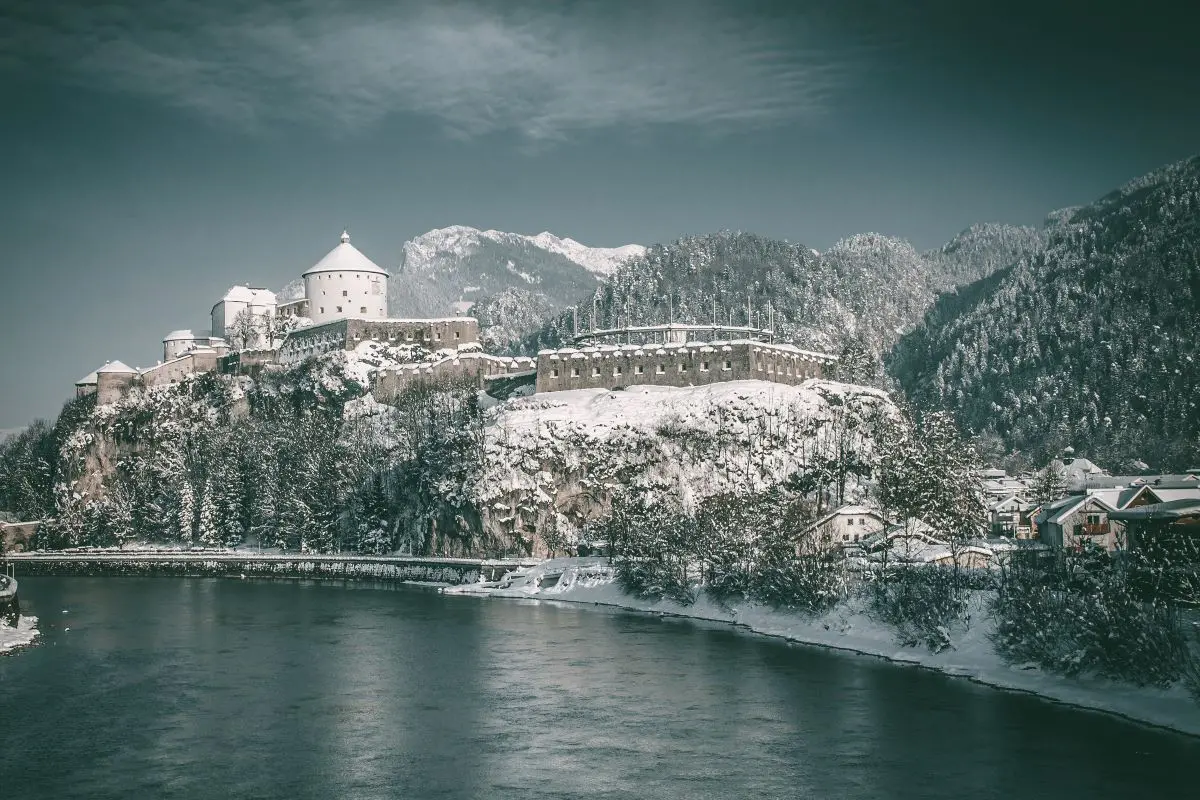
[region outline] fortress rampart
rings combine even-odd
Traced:
[[[637,385],[653,385],[682,387],[737,380],[756,379],[795,385],[809,379],[826,377],[836,360],[834,356],[800,349],[790,345],[747,340],[731,341],[697,341],[643,345],[613,345],[540,351],[537,362],[536,392],[545,392],[589,388],[613,388]]]

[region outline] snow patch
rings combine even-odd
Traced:
[[[33,643],[39,635],[37,627],[37,617],[31,616],[20,616],[15,627],[0,622],[0,654]]]

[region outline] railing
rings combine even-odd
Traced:
[[[1110,534],[1110,525],[1107,523],[1085,524],[1076,524],[1074,527],[1074,536],[1101,536]]]

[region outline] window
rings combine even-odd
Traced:
[[[454,334],[454,338],[456,339],[460,339],[460,333],[459,331],[455,331]]]
[[[559,371],[556,367],[551,370],[551,375],[556,378],[559,377]]]
[[[665,365],[661,364],[657,364],[657,373],[660,374],[664,374],[666,370]]]
[[[363,306],[365,307],[360,307],[360,313],[362,314],[366,314],[367,312],[367,307]]]
[[[442,336],[440,332],[436,332],[438,333],[435,333],[435,339],[439,341],[441,340]]]
[[[642,365],[637,365],[635,368],[635,373],[639,375],[644,374],[644,366]]]
[[[729,370],[732,368],[732,364],[730,360],[725,360],[723,368],[725,370]]]
[[[406,331],[405,334],[405,340],[407,341],[411,341],[413,336],[412,332],[410,331]]]
[[[598,366],[594,366],[592,372],[592,376],[597,378],[600,374],[600,367]]]
[[[349,296],[348,295],[348,291],[347,290],[343,290],[342,292],[342,296],[345,297]]]
[[[320,307],[319,311],[323,314],[324,312],[324,307]]]
[[[688,366],[684,363],[680,363],[678,366],[678,371],[681,373],[685,372]]]
[[[342,313],[342,305],[341,307],[340,305],[336,307],[336,311],[340,313],[341,311]]]
[[[613,374],[615,376],[621,376],[623,371],[621,366],[618,365],[614,367]]]
[[[572,374],[571,372],[572,377],[579,377],[580,375],[580,371],[578,367],[574,367],[576,368],[572,368]]]
[[[701,363],[701,368],[700,366],[701,371],[708,371],[709,369],[709,362],[705,361]]]
[[[1101,515],[1097,514],[1087,514],[1087,525],[1098,525],[1102,524]]]
[[[850,518],[846,521],[848,526],[853,526],[855,522],[854,518]]]

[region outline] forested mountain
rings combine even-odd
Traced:
[[[1200,158],[1193,158],[1147,174],[1090,205],[1056,212],[1047,221],[1045,250],[941,299],[931,308],[920,327],[899,341],[888,366],[913,401],[923,406],[949,408],[972,433],[998,436],[1005,446],[1042,461],[1067,446],[1101,464],[1117,465],[1137,457],[1160,469],[1191,468],[1200,450]]]
[[[747,233],[726,231],[687,237],[667,245],[657,245],[623,265],[608,281],[578,303],[579,330],[628,324],[653,324],[671,322],[707,323],[715,320],[738,325],[773,326],[781,339],[809,348],[841,352],[845,347],[858,346],[875,358],[894,343],[901,333],[916,323],[932,301],[937,280],[932,279],[928,263],[905,241],[877,234],[861,234],[844,239],[821,255],[807,247]],[[521,347],[528,352],[561,344],[571,337],[576,319],[569,309],[526,338]]]
[[[1044,245],[1044,233],[1036,228],[993,223],[974,224],[960,233],[939,249],[922,254],[929,266],[931,278],[939,289],[950,289],[982,279],[1041,250]]]

